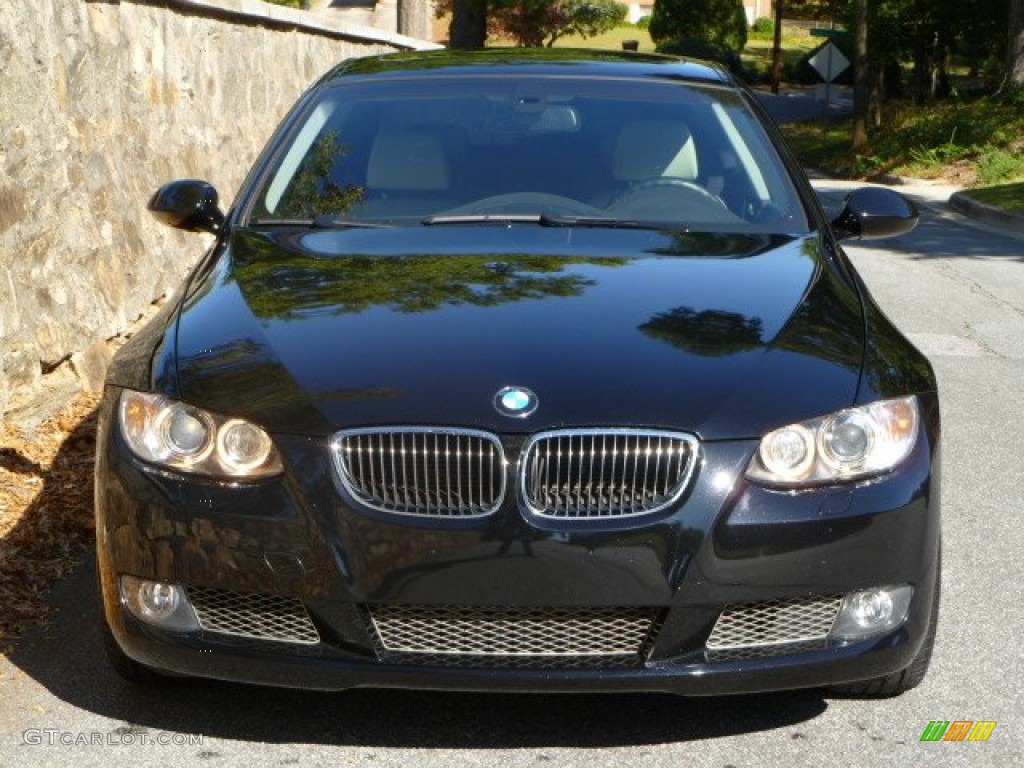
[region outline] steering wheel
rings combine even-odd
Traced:
[[[671,188],[684,189],[698,194],[705,198],[727,208],[723,200],[709,191],[704,187],[694,182],[676,177],[656,177],[634,183],[620,196],[620,200],[651,190],[663,188]]]
[[[637,217],[642,219],[655,220],[697,222],[730,222],[737,219],[723,200],[700,185],[684,179],[671,177],[658,177],[635,183],[627,189],[606,209],[607,214],[619,217]]]

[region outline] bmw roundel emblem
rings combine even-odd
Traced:
[[[497,411],[506,416],[518,418],[525,418],[532,414],[538,407],[539,401],[535,393],[525,387],[510,386],[503,388],[497,392],[494,398],[494,405]]]

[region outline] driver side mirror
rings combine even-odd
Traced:
[[[150,200],[147,208],[157,220],[172,227],[192,232],[218,233],[226,217],[218,205],[218,193],[214,186],[203,180],[186,179],[171,182],[160,187]]]
[[[865,240],[892,237],[908,233],[915,228],[919,219],[919,213],[915,204],[892,190],[879,187],[865,187],[852,192],[847,196],[843,209],[831,225],[838,239],[843,240],[852,238]]]

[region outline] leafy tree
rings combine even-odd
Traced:
[[[552,46],[555,41],[562,37],[575,34],[584,37],[591,37],[614,28],[625,18],[628,7],[614,0],[441,0],[437,5],[438,16],[451,11],[450,46],[458,48],[483,48],[487,33],[514,38],[519,46],[528,47]]]
[[[625,18],[628,7],[613,0],[492,0],[491,27],[499,34],[514,38],[520,46],[529,47],[552,46],[555,41],[564,36],[576,34],[584,38],[591,37],[614,28]]]
[[[796,19],[833,20],[837,21],[841,19],[850,7],[850,0],[786,0],[786,17]]]
[[[278,216],[306,218],[324,214],[342,216],[363,199],[365,192],[363,188],[355,185],[341,186],[331,179],[331,169],[349,152],[349,146],[340,143],[338,132],[332,131],[318,138],[289,186],[277,212]]]
[[[887,99],[903,95],[902,70],[905,62],[913,61],[912,85],[914,98],[920,101],[951,94],[950,67],[954,54],[967,60],[974,72],[999,70],[998,76],[989,79],[999,81],[1006,50],[1005,27],[1009,0],[830,0],[817,6],[839,14],[831,17],[842,22],[855,34],[861,24],[857,17],[860,13],[867,36],[867,46],[861,66],[863,95],[857,102],[858,123],[861,117],[877,126],[881,124],[881,103]],[[812,0],[787,0],[787,8],[796,7],[806,11]]]
[[[257,234],[238,241],[230,277],[235,279],[257,318],[291,319],[316,313],[339,315],[361,312],[376,306],[402,313],[431,312],[445,306],[495,306],[527,300],[579,296],[596,284],[594,280],[571,270],[576,264],[612,268],[626,265],[626,258],[572,258],[525,254],[502,256],[498,263],[493,255],[416,255],[401,257],[350,255],[327,257],[296,252],[284,255],[279,251],[267,252],[270,243]]]
[[[656,0],[650,23],[650,33],[654,41],[660,45],[669,41],[682,38],[702,39],[738,51],[745,46],[747,39],[747,23],[741,0]]]
[[[722,357],[745,352],[758,347],[762,344],[763,326],[761,318],[751,317],[722,310],[707,310],[699,311],[687,306],[682,306],[658,314],[640,326],[639,330],[650,337],[666,342],[691,353],[709,357]]]

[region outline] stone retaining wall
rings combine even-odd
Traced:
[[[317,77],[343,58],[404,49],[436,46],[391,33],[333,22],[314,15],[250,0],[4,0],[0,18],[0,415],[40,398],[47,372],[70,366],[87,389],[100,385],[107,359],[105,340],[120,333],[155,300],[176,286],[203,250],[203,240],[159,226],[145,211],[145,202],[160,184],[178,177],[205,178],[217,185],[226,208],[257,153],[294,100]]]

